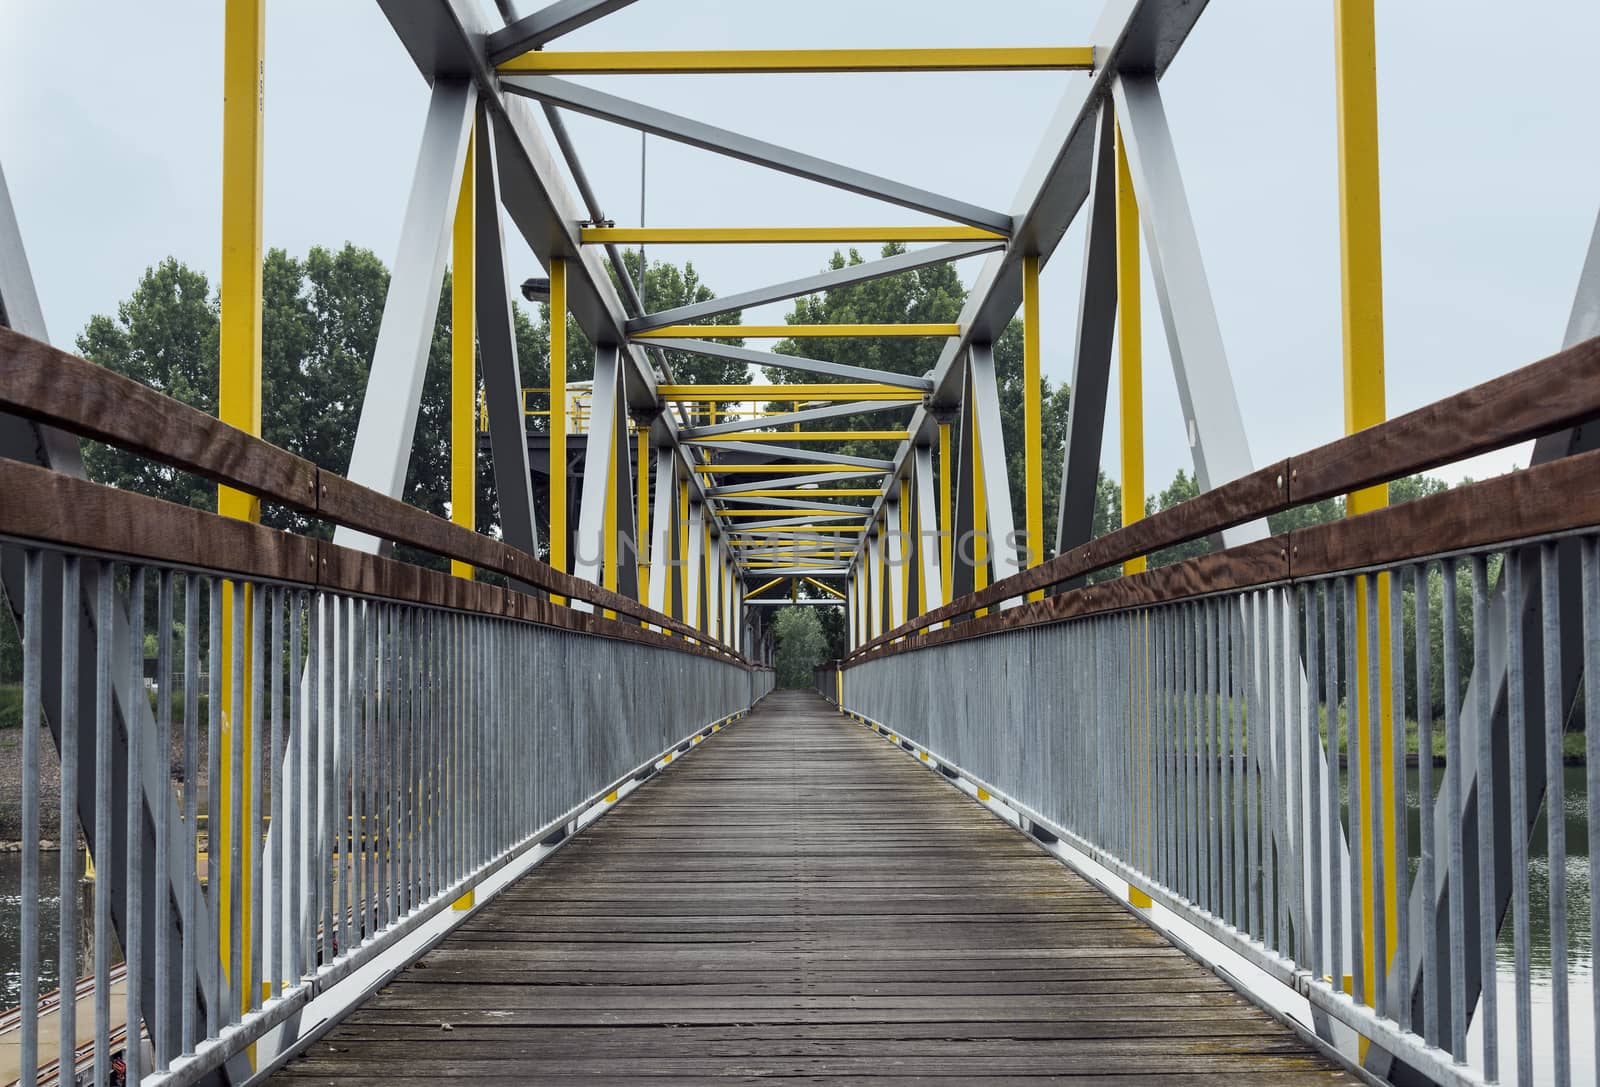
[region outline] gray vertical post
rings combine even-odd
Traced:
[[[500,197],[493,130],[485,109],[479,109],[476,122],[475,200],[475,311],[495,480],[503,536],[506,542],[530,554],[538,554],[538,533],[535,521],[519,363],[517,353],[500,212]],[[513,582],[516,588],[529,591],[532,587]]]
[[[1060,554],[1091,540],[1118,300],[1117,293],[1115,238],[1115,166],[1112,105],[1109,99],[1102,103],[1097,121],[1096,144],[1088,204],[1078,322],[1058,508],[1056,554]]]

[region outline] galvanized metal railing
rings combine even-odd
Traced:
[[[1573,918],[1564,735],[1583,729],[1588,886],[1600,884],[1600,452],[1588,452],[1344,522],[1300,530],[1155,570],[1022,603],[1019,594],[1122,560],[1152,537],[1197,537],[1293,503],[1250,481],[1266,499],[1253,504],[1215,493],[1150,524],[941,609],[949,625],[890,632],[845,662],[842,705],[977,784],[1088,859],[1263,971],[1283,992],[1304,998],[1308,1024],[1333,1041],[1335,1020],[1373,1044],[1347,1054],[1395,1081],[1557,1083],[1600,1079],[1591,1031],[1575,1032],[1567,958]],[[1447,433],[1479,389],[1367,434],[1274,468],[1279,487],[1331,463],[1347,467],[1322,482],[1349,489],[1449,460],[1484,436]],[[1531,437],[1595,415],[1600,394],[1600,344],[1593,342],[1515,375],[1545,409],[1508,401],[1502,432]],[[1548,1007],[1535,1022],[1530,927],[1539,920],[1549,929]],[[1548,899],[1531,895],[1530,870],[1541,837]],[[1497,990],[1501,941],[1510,946],[1510,1000]],[[1587,943],[1600,947],[1600,911],[1589,911]],[[1416,732],[1415,780],[1408,775],[1407,732]],[[1584,1012],[1600,1023],[1600,989]]]
[[[122,1061],[127,1082],[170,1085],[249,1077],[246,1050],[332,988],[381,958],[493,873],[561,834],[585,811],[748,708],[771,688],[772,676],[693,628],[478,536],[314,470],[308,486],[263,485],[301,472],[290,455],[61,353],[0,329],[0,406],[87,431],[160,459],[163,429],[180,464],[377,535],[407,540],[625,615],[618,619],[88,483],[14,461],[0,461],[0,562],[23,590],[10,596],[24,640],[20,1082],[57,1074],[39,1048],[57,1043],[63,1083],[75,1078],[81,1052],[93,1083],[110,1083]],[[79,827],[94,861],[92,1012],[83,1032],[72,1000],[60,1001],[45,1031],[39,1009],[40,932],[54,928],[63,987],[70,991],[81,942],[76,895],[63,892],[54,919],[40,914],[40,773],[47,727],[60,754],[61,887],[76,886]],[[131,400],[129,416],[89,419],[94,406]],[[126,963],[125,995],[114,1002],[111,976],[119,951]],[[155,679],[145,683],[145,644],[155,644]],[[196,855],[200,817],[209,820],[207,855]]]

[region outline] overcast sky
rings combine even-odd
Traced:
[[[1590,0],[1535,0],[1510,7],[1481,0],[1380,0],[1378,44],[1389,412],[1397,414],[1557,350],[1600,199],[1600,146],[1594,120],[1600,73],[1590,54],[1600,35],[1600,5]],[[219,258],[222,2],[214,0],[150,0],[136,5],[73,0],[0,0],[0,152],[53,340],[68,346],[91,314],[112,312],[146,267],[171,254],[214,277]],[[1214,0],[1161,85],[1255,462],[1264,463],[1339,436],[1342,425],[1332,0]],[[298,253],[351,240],[392,261],[426,103],[426,86],[375,5],[361,0],[267,0],[265,242]],[[611,91],[1006,211],[1056,102],[1080,74],[948,74],[595,78]],[[569,48],[687,48],[1079,44],[1098,15],[1101,0],[806,0],[643,0],[564,40]],[[654,226],[887,224],[928,221],[902,210],[654,139],[649,142],[646,221]],[[1147,283],[1145,303],[1147,478],[1153,489],[1190,462],[1153,289]],[[693,260],[708,285],[724,294],[821,269],[828,246],[651,248],[651,259]],[[570,124],[607,215],[623,226],[639,223],[639,135],[579,117]],[[1069,378],[1082,241],[1076,226],[1043,274],[1043,364],[1053,381]],[[1484,475],[1513,462],[1504,454],[1450,471]],[[521,241],[513,242],[514,278],[537,271]],[[1116,475],[1116,428],[1107,426],[1105,468]],[[781,322],[782,306],[745,315]],[[969,283],[978,261],[959,266]]]

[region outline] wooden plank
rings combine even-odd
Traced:
[[[849,665],[936,645],[1131,608],[1149,606],[1211,593],[1231,591],[1287,580],[1291,575],[1290,536],[1282,535],[1195,557],[1172,565],[1071,590],[897,642],[864,650],[849,660]]]
[[[0,530],[8,535],[63,547],[180,566],[226,571],[246,577],[314,584],[317,571],[317,541],[150,497],[81,480],[37,466],[0,458]]]
[[[1400,562],[1445,553],[1600,525],[1600,451],[1591,451],[1461,487],[1439,494],[1325,525],[1298,530],[1290,534],[1292,572],[1296,578]]]
[[[1251,1084],[1355,1082],[1119,905],[897,749],[833,712],[811,693],[781,692],[653,781],[471,917],[275,1077],[280,1084],[359,1083],[374,1071],[417,1082],[648,1083],[802,1080],[808,1083],[950,1082]]]
[[[1293,458],[1289,487],[1291,499],[1296,506],[1434,468],[1600,418],[1600,341],[1597,337],[1364,431],[1360,431]]]
[[[0,326],[0,409],[129,451],[306,512],[316,512],[316,466],[131,379],[9,329]]]

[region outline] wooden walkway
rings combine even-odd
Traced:
[[[279,1084],[378,1084],[403,1080],[484,1084],[693,1084],[785,1079],[815,1083],[973,1083],[1350,1084],[1355,1082],[1023,836],[809,692],[778,692],[747,718],[697,749],[492,902],[273,1079]]]

